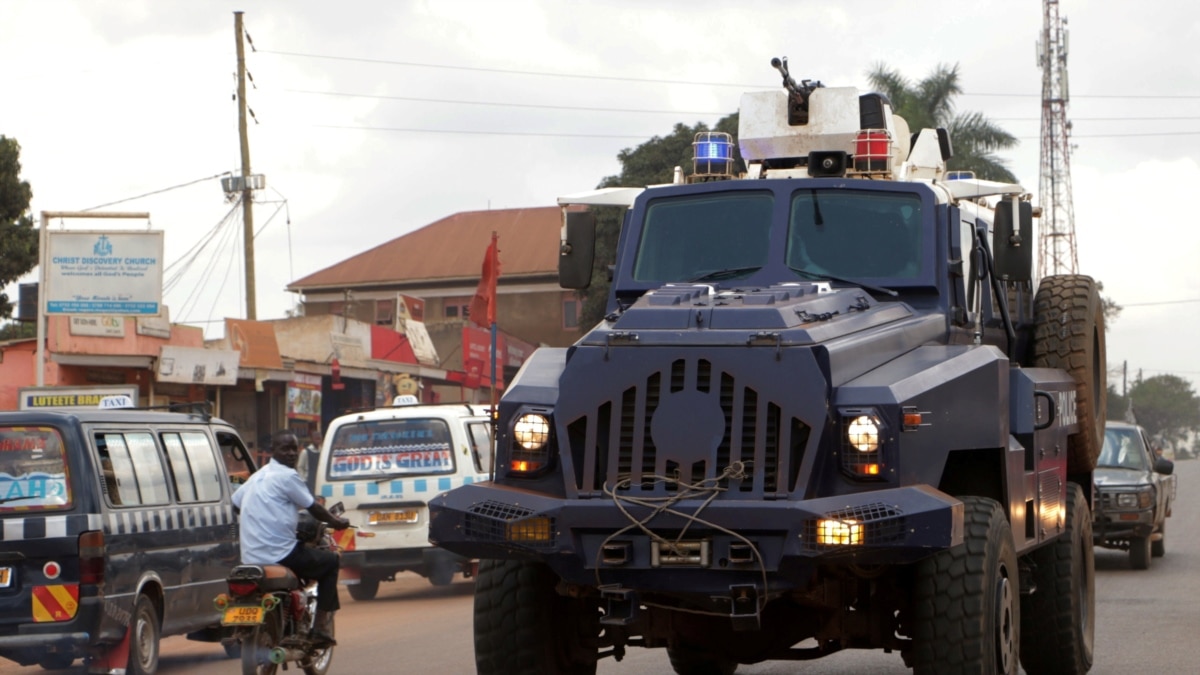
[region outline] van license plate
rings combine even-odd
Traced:
[[[222,621],[223,625],[252,625],[261,624],[263,620],[264,609],[260,606],[234,606],[226,608]]]
[[[0,567],[0,588],[6,588],[11,585],[12,577],[12,567]]]
[[[418,522],[418,511],[414,509],[406,509],[395,511],[374,511],[369,513],[368,519],[368,523],[372,525],[387,524],[414,524]]]

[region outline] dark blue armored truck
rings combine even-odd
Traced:
[[[813,659],[852,647],[894,650],[918,673],[1081,673],[1092,665],[1094,626],[1091,475],[1102,440],[1105,386],[1103,309],[1092,278],[1074,275],[1033,278],[1033,207],[1023,187],[946,173],[951,143],[944,129],[910,131],[883,96],[789,78],[783,61],[784,88],[742,97],[738,144],[748,170],[734,177],[730,138],[706,133],[697,137],[695,172],[668,185],[608,190],[561,199],[565,218],[559,279],[566,288],[585,287],[592,267],[594,218],[567,204],[626,204],[605,319],[570,348],[537,350],[499,402],[495,479],[449,491],[431,502],[431,542],[482,562],[476,584],[475,649],[480,674],[595,673],[598,657],[621,659],[629,647],[665,648],[678,674],[733,673],[741,662]]]

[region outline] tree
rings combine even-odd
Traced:
[[[1124,421],[1128,407],[1128,399],[1117,391],[1115,385],[1109,383],[1106,401],[1107,405],[1105,420]]]
[[[28,182],[19,179],[21,166],[19,161],[20,147],[16,140],[0,135],[0,290],[9,285],[34,268],[38,260],[38,235],[29,212],[32,191]],[[13,305],[6,293],[0,291],[0,320],[12,316]]]
[[[955,114],[953,98],[963,92],[959,84],[958,64],[953,66],[939,65],[929,76],[914,84],[898,72],[882,64],[876,64],[867,75],[872,87],[887,96],[894,112],[904,118],[913,132],[926,128],[946,128],[950,136],[954,155],[947,163],[947,169],[974,171],[978,178],[1011,183],[1018,181],[993,152],[1014,147],[1018,142],[1016,137],[994,124],[980,112],[963,112]]]
[[[697,132],[716,131],[732,134],[735,144],[739,116],[735,113],[720,119],[712,130],[701,122],[692,127],[677,122],[671,133],[664,137],[656,136],[633,149],[625,148],[617,155],[622,167],[621,174],[604,178],[597,187],[639,186],[667,183],[673,179],[674,167],[681,166],[690,174],[693,160],[693,145]],[[593,272],[590,287],[583,292],[580,327],[583,332],[587,332],[603,319],[610,285],[607,268],[615,261],[617,241],[625,209],[621,207],[592,207],[597,220],[597,231]],[[745,172],[744,162],[738,157],[734,172]]]
[[[1200,426],[1200,401],[1188,381],[1178,376],[1167,374],[1154,376],[1143,380],[1140,374],[1128,393],[1137,422],[1153,437],[1159,437],[1166,441],[1183,439],[1189,430]]]
[[[36,322],[21,322],[13,321],[11,322],[0,323],[0,342],[10,340],[30,338],[36,337]]]

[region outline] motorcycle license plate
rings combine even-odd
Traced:
[[[222,625],[254,625],[263,623],[264,609],[260,606],[232,606],[225,609]]]
[[[6,588],[10,586],[12,581],[12,567],[0,567],[0,588]]]

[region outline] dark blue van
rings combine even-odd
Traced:
[[[233,426],[203,413],[95,409],[91,410],[0,412],[0,656],[24,665],[36,663],[47,669],[65,668],[84,657],[91,672],[123,672],[148,675],[157,669],[160,637],[184,634],[197,640],[220,641],[223,636],[213,598],[224,590],[225,575],[239,560],[237,524],[229,496],[256,467]],[[238,644],[225,641],[226,652],[236,656]]]

